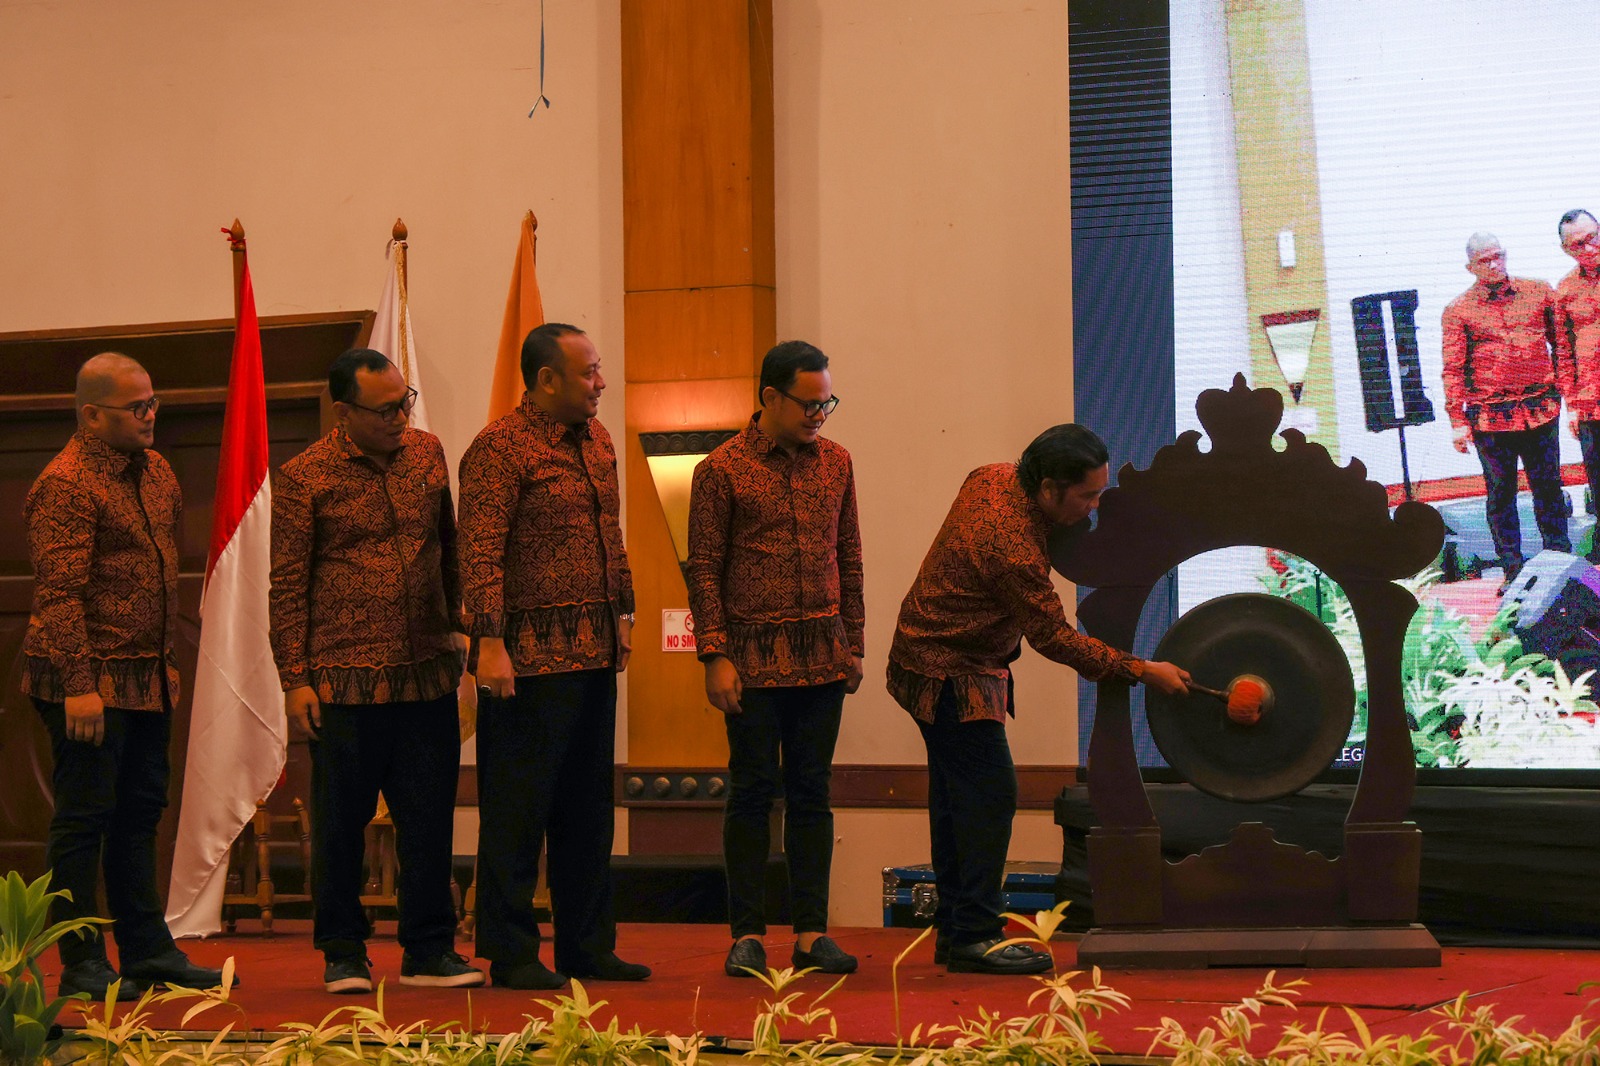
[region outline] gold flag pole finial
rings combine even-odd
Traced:
[[[408,240],[408,229],[402,219],[397,218],[392,229],[392,239],[401,242]]]
[[[245,231],[240,221],[236,216],[231,225],[224,230],[229,236],[233,267],[233,279],[234,315],[236,323],[241,310],[242,282],[245,270]]]

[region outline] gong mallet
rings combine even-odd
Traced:
[[[1270,684],[1256,674],[1242,674],[1232,680],[1225,691],[1210,688],[1192,681],[1187,682],[1190,692],[1210,696],[1224,703],[1229,719],[1240,725],[1252,725],[1259,721],[1262,714],[1270,708],[1273,702],[1273,694]]]

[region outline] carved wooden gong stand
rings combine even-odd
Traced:
[[[1159,452],[1147,470],[1125,466],[1101,504],[1097,526],[1057,555],[1056,566],[1070,580],[1096,590],[1079,605],[1079,620],[1090,634],[1116,647],[1131,647],[1141,611],[1156,582],[1182,561],[1214,549],[1251,545],[1279,549],[1307,560],[1344,588],[1359,626],[1368,682],[1368,733],[1361,775],[1345,825],[1343,854],[1332,858],[1277,840],[1262,823],[1242,822],[1229,841],[1173,864],[1160,855],[1161,832],[1140,777],[1126,685],[1101,683],[1088,757],[1088,790],[1096,821],[1087,842],[1096,927],[1080,942],[1079,962],[1110,967],[1197,967],[1215,965],[1437,966],[1441,951],[1431,934],[1417,922],[1421,831],[1406,819],[1415,786],[1415,766],[1402,689],[1401,658],[1405,631],[1418,603],[1394,581],[1415,574],[1434,559],[1443,543],[1444,522],[1431,506],[1405,502],[1390,516],[1384,487],[1368,479],[1359,460],[1338,468],[1325,449],[1294,429],[1283,431],[1284,450],[1272,446],[1284,407],[1281,393],[1247,387],[1241,374],[1229,390],[1207,390],[1195,405],[1212,447],[1202,452],[1200,434],[1191,430]]]

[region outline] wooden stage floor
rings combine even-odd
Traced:
[[[1522,1015],[1521,1027],[1559,1033],[1579,1014],[1600,1019],[1600,989],[1579,990],[1583,982],[1600,980],[1600,951],[1446,947],[1439,969],[1280,969],[1279,982],[1296,976],[1307,980],[1297,1011],[1268,1007],[1263,1016],[1265,1037],[1273,1040],[1288,1022],[1313,1025],[1322,1006],[1332,1006],[1324,1025],[1349,1031],[1342,1005],[1355,1007],[1375,1034],[1417,1034],[1443,1022],[1432,1010],[1468,991],[1472,1006],[1494,1005],[1498,1018]],[[712,925],[639,925],[619,929],[619,955],[654,967],[652,980],[636,984],[593,982],[586,986],[591,999],[604,999],[624,1027],[684,1034],[696,1031],[733,1043],[748,1041],[765,989],[755,980],[728,978],[720,971],[729,941],[725,929]],[[331,996],[321,990],[322,959],[311,947],[307,922],[285,922],[270,936],[245,931],[182,944],[194,960],[215,966],[233,955],[242,983],[233,996],[242,1014],[210,1010],[193,1023],[209,1031],[236,1020],[236,1032],[274,1033],[292,1022],[317,1022],[337,1007],[374,1004],[374,996]],[[1137,1055],[1149,1048],[1150,1029],[1169,1016],[1193,1031],[1258,987],[1266,970],[1241,968],[1204,971],[1107,971],[1104,982],[1132,998],[1130,1009],[1102,1018],[1096,1027],[1115,1054]],[[398,1025],[420,1020],[496,1033],[521,1029],[525,1014],[544,1014],[534,1001],[554,995],[500,989],[442,990],[409,988],[398,984],[400,953],[389,923],[369,945],[376,979],[387,979],[383,1003],[389,1020]],[[1034,1013],[1026,1000],[1039,986],[1032,978],[949,974],[933,964],[931,936],[899,968],[900,1006],[903,1029],[977,1018],[981,1009],[1008,1016]],[[861,968],[828,1002],[836,1017],[838,1039],[857,1045],[894,1045],[897,1041],[891,973],[892,960],[916,937],[915,929],[836,929],[835,940],[861,958]],[[792,939],[788,935],[768,934],[769,963],[786,967]],[[1053,944],[1059,970],[1075,969],[1076,944],[1066,939]],[[169,1004],[158,1011],[154,1023],[177,1029],[183,1006]],[[800,987],[815,995],[828,987],[828,979],[812,974]],[[786,1041],[817,1034],[784,1030]],[[71,1029],[77,1017],[68,1011],[61,1021]]]

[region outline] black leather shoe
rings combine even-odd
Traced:
[[[945,965],[949,962],[950,946],[950,940],[948,935],[942,931],[936,934],[933,960],[935,965]]]
[[[124,977],[132,977],[152,985],[178,986],[191,989],[203,990],[221,987],[222,971],[195,965],[182,951],[174,947],[159,955],[123,964]],[[235,974],[232,985],[237,986],[240,982]]]
[[[537,959],[518,964],[506,964],[491,962],[490,977],[494,986],[524,990],[557,990],[568,982],[565,976],[549,969]]]
[[[110,985],[120,977],[105,958],[94,958],[69,965],[63,969],[59,979],[58,995],[65,997],[80,994],[88,994],[93,1002],[103,1002]],[[117,993],[117,1002],[135,1001],[144,992],[146,985],[141,981],[124,977]]]
[[[858,966],[858,958],[845,952],[830,938],[824,935],[817,938],[809,951],[802,950],[797,943],[793,951],[791,960],[795,969],[810,968],[826,974],[846,974],[855,972]]]
[[[626,982],[631,981],[642,981],[650,977],[652,972],[649,966],[620,960],[613,952],[578,965],[562,968],[569,977],[594,980]]]
[[[950,947],[948,959],[948,971],[954,973],[979,973],[1013,975],[1042,973],[1053,968],[1052,956],[1021,944],[1013,944],[995,951],[989,951],[1003,941],[996,937],[978,943]]]
[[[725,973],[731,977],[752,977],[758,974],[764,975],[767,971],[767,962],[764,946],[760,940],[755,938],[743,938],[735,941],[728,953],[725,963]]]

